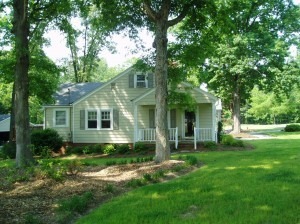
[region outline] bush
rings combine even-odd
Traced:
[[[5,144],[4,144],[1,150],[1,154],[0,155],[3,159],[7,159],[7,158],[11,159],[15,159],[16,157],[16,143],[14,142],[10,142]]]
[[[128,144],[120,144],[122,145],[117,145],[116,148],[117,153],[124,154],[128,153],[130,150],[130,148]]]
[[[244,145],[243,141],[242,140],[238,140],[236,139],[231,135],[223,135],[222,137],[221,144],[229,146],[239,147],[243,147]]]
[[[43,149],[46,147],[55,152],[58,152],[62,146],[63,144],[63,140],[61,136],[60,137],[56,130],[52,129],[46,129],[44,130],[34,131],[31,135],[31,142],[34,148],[34,154],[39,155],[41,155]]]
[[[212,141],[205,141],[203,144],[204,148],[213,149],[215,149],[217,146],[216,142]]]
[[[289,124],[291,125],[287,125],[284,130],[286,132],[296,132],[300,131],[300,125],[296,124]]]
[[[103,153],[106,154],[110,155],[114,153],[115,153],[116,149],[115,149],[114,145],[110,144],[108,144],[104,146],[103,149]]]
[[[188,156],[190,155],[186,156],[185,160],[188,165],[193,166],[198,164],[198,159],[194,156]]]
[[[217,142],[220,143],[222,138],[223,130],[223,124],[220,120],[218,123],[217,138]]]
[[[134,151],[137,152],[143,151],[148,149],[146,145],[142,142],[136,142],[134,146]]]
[[[85,192],[84,194],[79,196],[77,195],[74,196],[68,199],[62,200],[59,204],[58,211],[61,212],[75,212],[82,213],[86,211],[90,202],[92,201],[93,195],[91,192]]]

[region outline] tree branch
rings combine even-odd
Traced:
[[[179,15],[179,16],[172,20],[168,21],[167,26],[170,27],[176,24],[177,24],[185,18],[190,9],[193,5],[193,1],[184,5],[183,9]]]
[[[150,0],[144,0],[143,3],[143,7],[145,11],[145,12],[150,19],[151,20],[155,22],[157,20],[158,14],[158,13],[154,11],[151,7],[151,4]]]

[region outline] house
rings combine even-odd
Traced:
[[[10,124],[10,115],[8,114],[0,114],[0,144],[9,140]]]
[[[44,128],[51,128],[56,130],[63,137],[65,141],[73,143],[120,143],[153,142],[155,141],[155,89],[154,74],[150,72],[139,72],[131,67],[105,83],[87,83],[65,84],[54,94],[55,102],[53,105],[44,105]],[[179,141],[188,140],[197,142],[200,141],[216,141],[216,130],[218,114],[216,107],[218,100],[215,96],[199,88],[195,88],[187,83],[182,83],[177,87],[181,91],[188,89],[192,89],[190,92],[197,102],[197,107],[195,111],[187,111],[179,107],[171,109],[168,113],[169,135],[170,140],[177,146]]]
[[[10,129],[11,115],[9,114],[0,114],[0,144],[9,141]],[[40,124],[36,124],[30,123],[30,131],[38,130],[42,129],[42,126]]]

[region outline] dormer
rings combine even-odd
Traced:
[[[153,88],[154,86],[154,74],[149,72],[134,72],[136,73],[129,74],[129,88]]]

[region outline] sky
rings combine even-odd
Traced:
[[[114,35],[111,39],[115,43],[116,53],[112,53],[107,49],[102,50],[100,53],[100,58],[105,58],[107,62],[108,66],[112,67],[116,66],[121,65],[127,61],[128,59],[140,57],[144,51],[138,51],[135,43],[129,37],[125,37],[122,35]],[[59,64],[59,61],[64,58],[70,57],[70,50],[66,46],[66,42],[64,37],[58,30],[54,30],[49,32],[44,36],[50,39],[51,46],[44,48],[46,55]],[[142,43],[138,43],[138,45],[143,44],[146,48],[150,48],[152,45],[153,39],[152,35],[148,32],[144,30],[140,34],[141,39]]]
[[[111,39],[116,43],[115,45],[116,49],[116,53],[112,53],[107,49],[101,50],[100,56],[106,59],[108,66],[112,67],[116,66],[121,65],[127,61],[128,59],[140,57],[143,53],[143,51],[137,49],[136,45],[129,37],[125,37],[121,35],[114,35]],[[54,61],[59,64],[59,61],[64,58],[68,58],[70,55],[70,51],[66,46],[66,42],[64,37],[58,30],[54,30],[47,33],[46,37],[50,39],[51,46],[44,48],[46,55]],[[144,30],[139,34],[142,40],[142,44],[147,48],[151,48],[153,41],[153,37],[150,33]],[[294,3],[298,5],[300,4],[300,0],[294,0]]]

